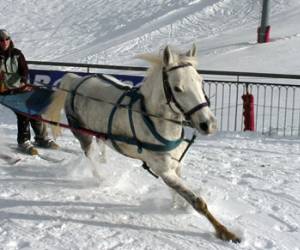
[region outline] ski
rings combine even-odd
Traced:
[[[0,154],[0,158],[10,165],[13,165],[17,163],[21,160],[21,158],[12,156],[10,155],[4,154]]]
[[[39,153],[36,155],[43,160],[48,161],[54,163],[59,163],[65,160],[65,158],[59,158],[51,157],[51,156]]]
[[[65,158],[59,158],[53,157],[43,153],[38,152],[37,156],[41,159],[49,162],[55,163],[59,163],[65,160]],[[17,152],[19,152],[25,155],[32,156],[34,156],[36,155],[32,155],[25,153],[17,147],[14,146],[10,146],[11,148]],[[0,154],[0,158],[2,158],[1,156]],[[7,157],[6,157],[7,159],[9,158]]]

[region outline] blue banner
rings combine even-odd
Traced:
[[[9,95],[0,95],[0,103],[9,108],[17,112],[21,112],[30,115],[40,115],[43,111],[49,104],[51,100],[51,95],[54,91],[47,89],[34,89],[29,92],[25,92],[17,94]],[[40,70],[33,69],[29,71],[29,83],[38,85],[39,84],[48,85],[52,87],[57,86],[64,74],[68,72],[62,71]],[[143,78],[142,76],[122,75],[117,75],[113,74],[112,76],[116,77],[119,81],[125,82],[129,84],[136,85],[142,82]],[[96,73],[72,72],[82,76],[91,75]]]
[[[61,79],[65,73],[69,73],[66,71],[61,71],[41,70],[32,69],[30,70],[29,71],[29,82],[33,84],[44,84],[52,86],[57,86]],[[143,76],[125,75],[112,74],[112,76],[116,77],[118,79],[123,82],[129,83],[135,85],[139,84],[143,80]],[[71,72],[82,76],[90,75],[95,74],[97,73],[76,72]]]

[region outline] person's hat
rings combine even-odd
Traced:
[[[3,29],[0,29],[0,40],[10,39],[10,36],[7,30]]]

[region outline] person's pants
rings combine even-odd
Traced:
[[[43,122],[31,119],[21,114],[17,113],[16,112],[17,120],[17,125],[18,129],[17,140],[18,144],[21,144],[25,142],[26,141],[31,139],[30,130],[30,123],[35,135],[35,139],[43,139],[47,137],[47,128],[45,124]]]

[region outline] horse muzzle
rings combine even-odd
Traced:
[[[217,123],[215,118],[211,118],[207,120],[199,123],[198,129],[201,134],[203,134],[207,135],[208,134],[212,134],[216,132],[217,130]]]

